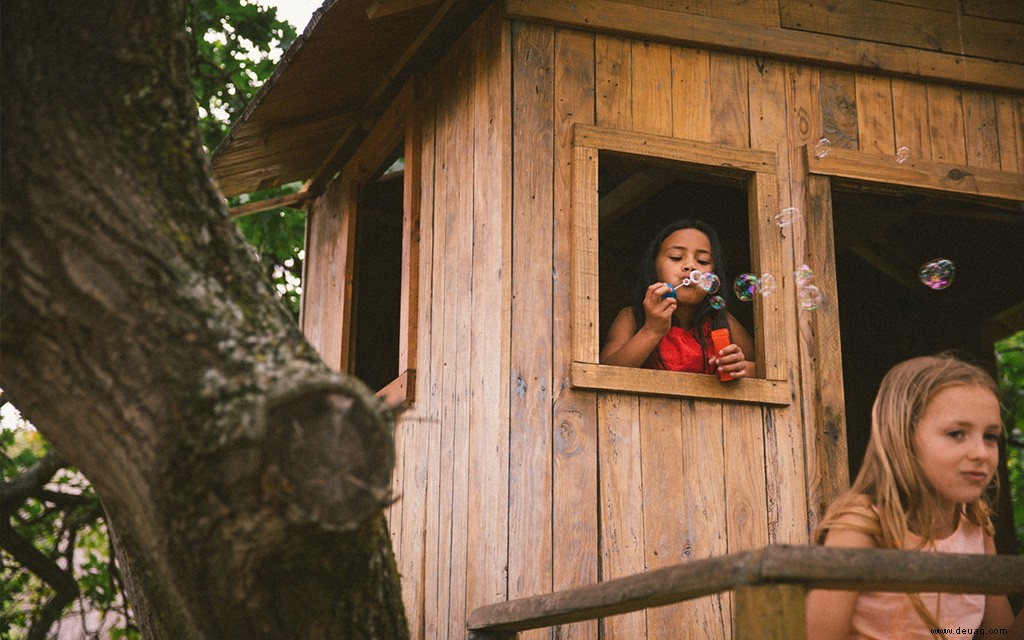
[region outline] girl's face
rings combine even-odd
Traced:
[[[675,231],[664,240],[655,259],[655,269],[659,279],[674,287],[680,284],[694,269],[709,273],[714,267],[712,260],[711,245],[708,236],[700,230],[692,228],[686,228]],[[707,294],[698,286],[693,285],[678,288],[676,292],[680,301],[698,302]]]
[[[913,445],[918,460],[927,480],[946,508],[956,509],[957,505],[977,500],[991,481],[998,464],[998,442],[1001,432],[1001,418],[998,397],[988,388],[975,385],[957,385],[943,388],[931,398],[913,433]]]

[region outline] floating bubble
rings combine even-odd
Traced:
[[[699,282],[699,286],[705,291],[710,294],[716,294],[720,287],[720,279],[715,273],[711,272],[705,274],[701,281]]]
[[[725,301],[720,295],[714,295],[709,298],[709,303],[712,308],[716,310],[722,310],[725,306]]]
[[[815,145],[814,152],[816,158],[823,159],[829,155],[832,147],[829,138],[820,138]]]
[[[759,279],[757,292],[765,297],[769,296],[774,293],[777,287],[776,277],[770,273],[763,273]]]
[[[694,284],[700,284],[706,275],[701,271],[696,269],[691,272],[689,277],[690,281]]]
[[[910,157],[910,152],[909,148],[905,146],[902,146],[897,149],[895,157],[897,163],[902,164],[906,163]]]
[[[812,284],[806,284],[799,289],[799,298],[801,306],[807,310],[814,310],[822,303],[823,295],[818,287]]]
[[[734,291],[737,297],[741,301],[751,301],[758,287],[758,279],[754,274],[744,273],[737,277],[734,283]]]
[[[795,207],[788,207],[783,209],[773,217],[775,224],[781,228],[784,228],[792,225],[801,219],[801,214],[799,209]]]
[[[918,274],[921,282],[927,286],[934,290],[940,290],[949,286],[952,282],[955,276],[955,266],[953,262],[947,259],[935,259],[923,265],[920,269]]]
[[[810,283],[813,280],[814,276],[813,270],[806,263],[800,265],[794,272],[795,279],[798,286],[803,286]]]

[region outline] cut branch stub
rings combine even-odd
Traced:
[[[390,475],[394,462],[393,435],[382,407],[372,407],[349,390],[318,390],[304,395],[294,395],[268,405],[266,415],[267,436],[263,452],[261,488],[264,501],[284,505],[288,519],[298,523],[316,523],[326,530],[344,531],[354,529],[389,503]]]

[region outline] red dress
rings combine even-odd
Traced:
[[[713,350],[712,346],[710,322],[706,322],[702,327],[707,351],[707,356],[702,353],[701,345],[691,331],[680,327],[673,326],[660,342],[658,348],[661,358],[660,363],[653,352],[643,366],[647,368],[698,373],[713,373],[707,361]]]

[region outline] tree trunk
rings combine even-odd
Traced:
[[[333,373],[320,361],[278,301],[211,182],[196,128],[196,108],[189,84],[183,1],[4,0],[0,13],[0,63],[4,73],[0,221],[0,348],[3,352],[0,385],[29,420],[94,483],[115,526],[148,611],[148,636],[163,638],[387,638],[408,636],[384,515],[393,460],[392,417],[360,382]]]

